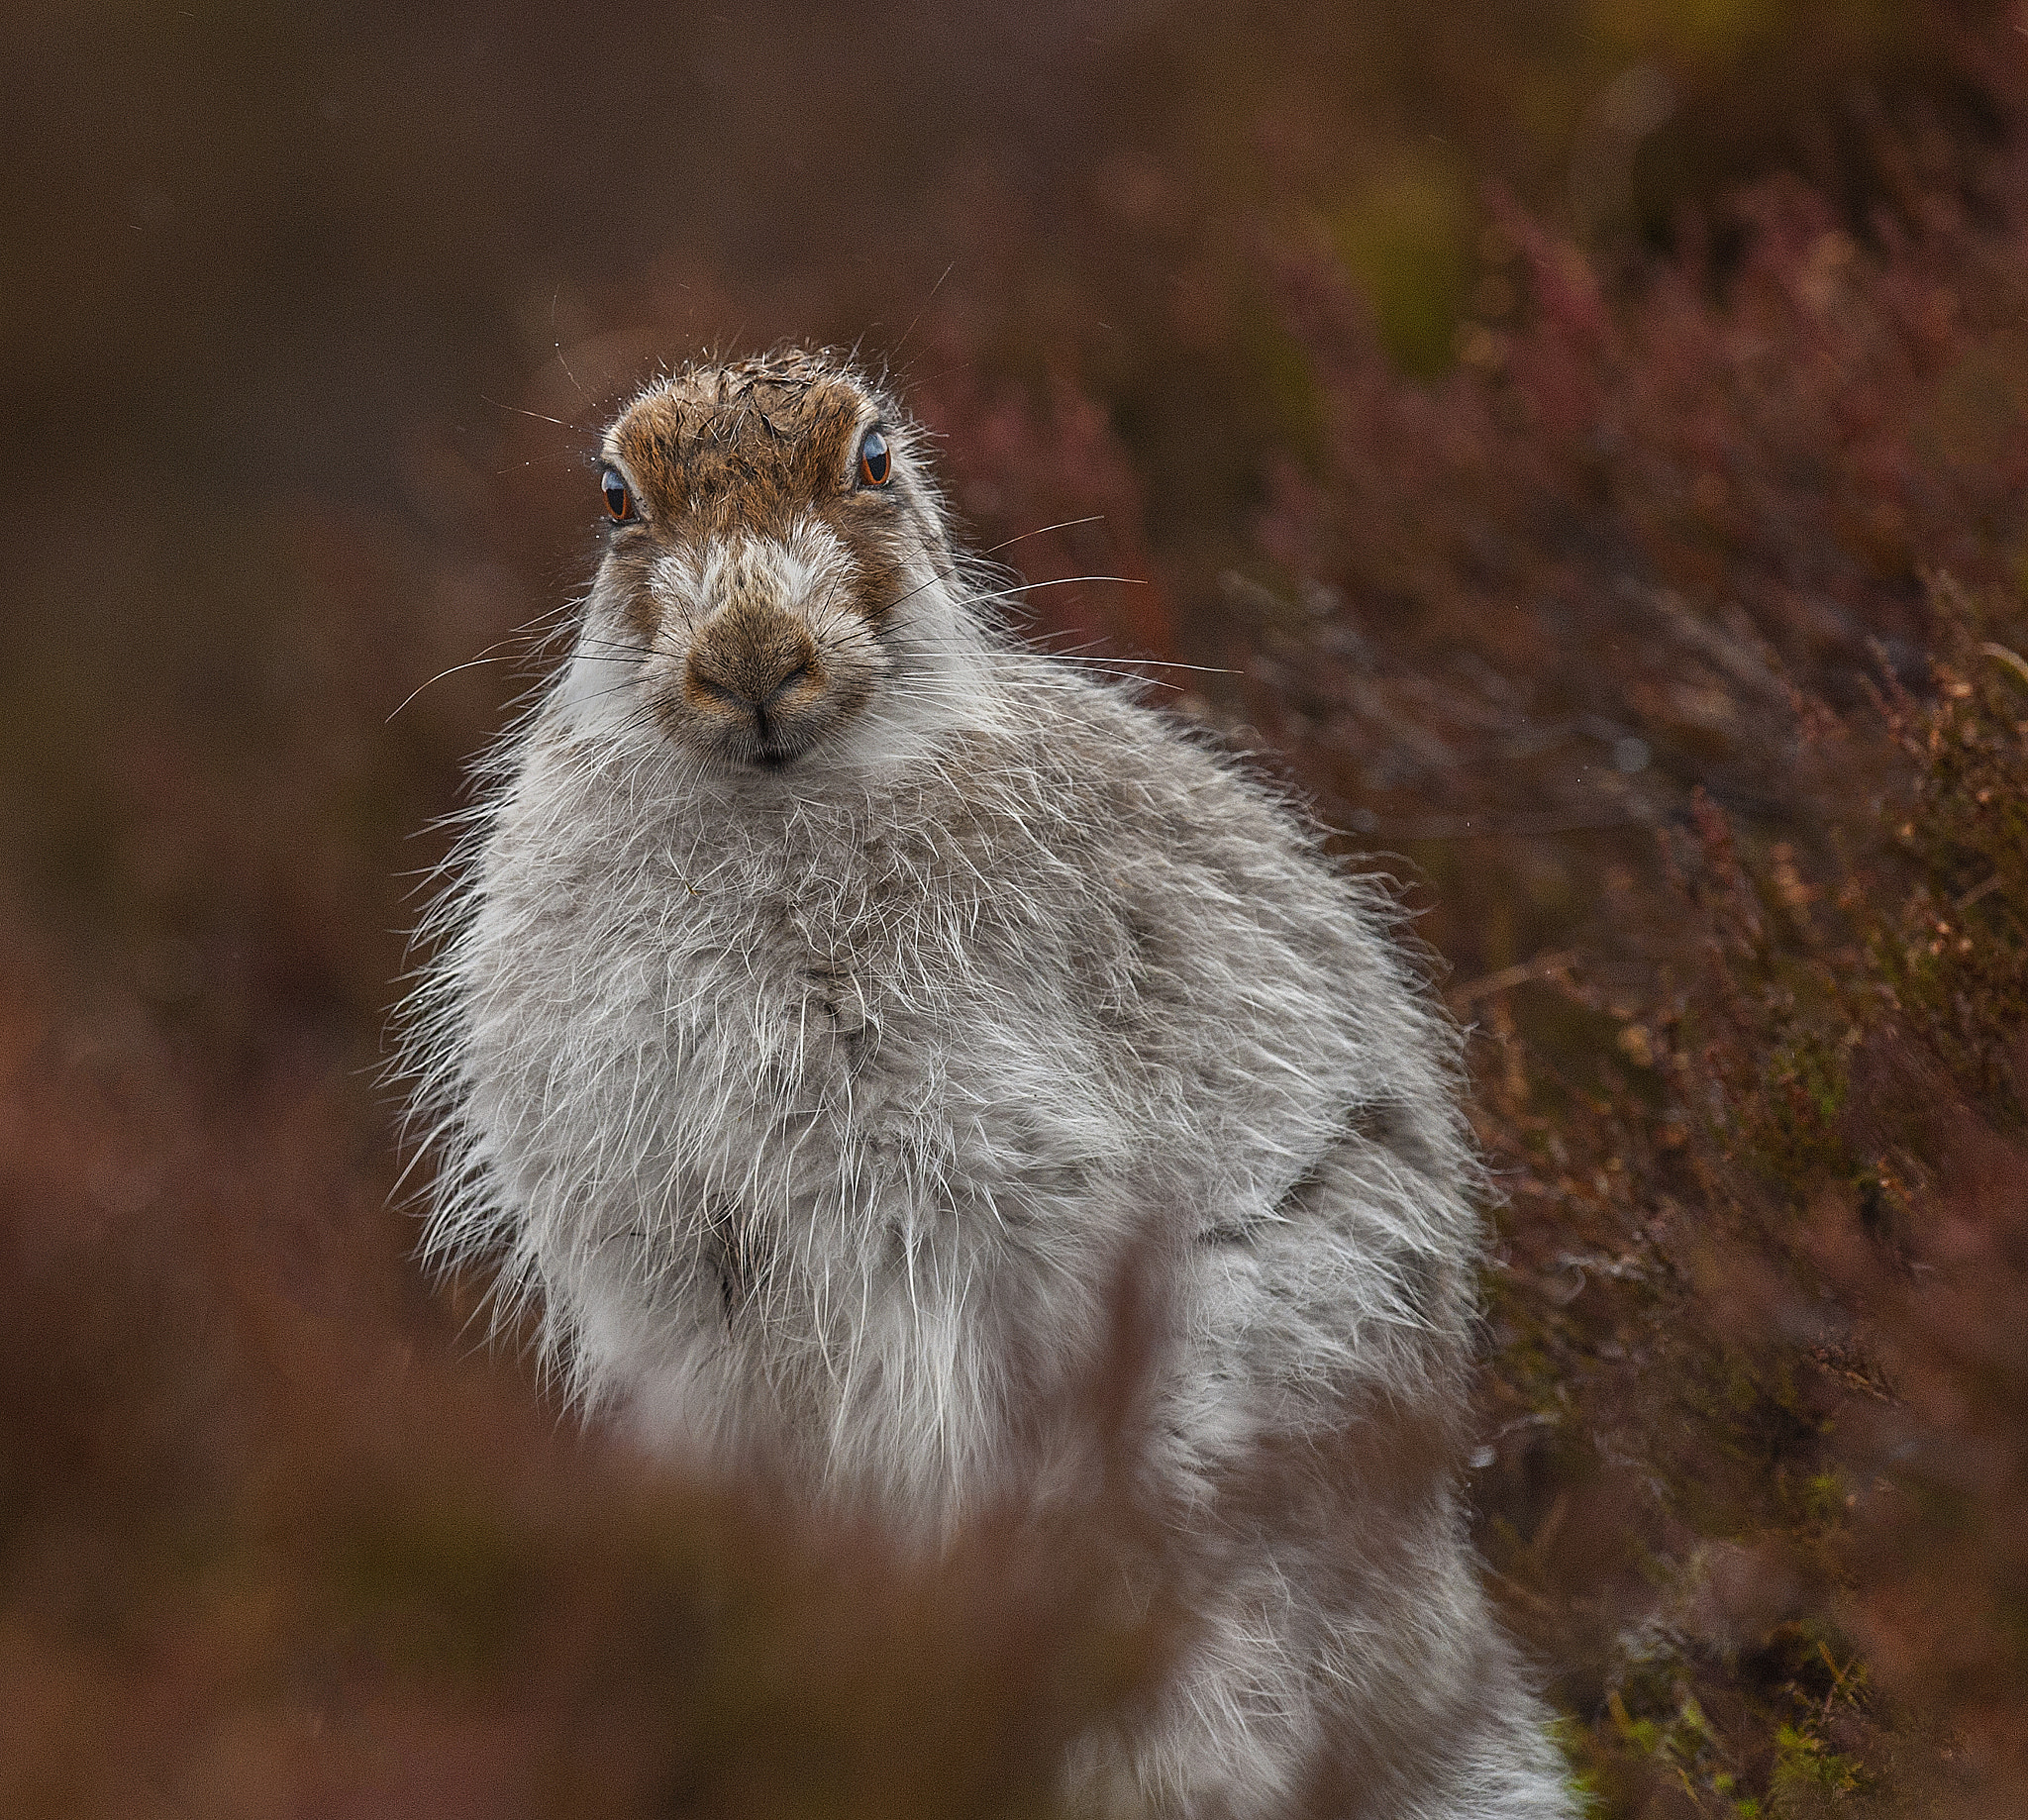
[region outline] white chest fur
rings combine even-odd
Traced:
[[[1032,1391],[1031,1372],[1069,1365],[1060,1343],[1045,1364],[1031,1339],[1096,1334],[1090,1254],[1116,1242],[1153,1172],[1120,1062],[1131,980],[1090,994],[1018,870],[989,886],[965,844],[864,826],[852,812],[800,808],[772,823],[688,803],[695,819],[640,818],[618,828],[581,802],[562,814],[538,758],[496,830],[481,904],[459,956],[469,1022],[470,1099],[496,1187],[518,1210],[518,1262],[565,1337],[584,1391],[618,1396],[663,1450],[782,1456],[831,1490],[882,1494],[927,1516],[986,1495],[1007,1468],[1008,1401]]]

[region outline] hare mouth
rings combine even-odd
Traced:
[[[778,770],[792,763],[806,754],[816,742],[814,733],[807,729],[799,731],[785,728],[780,717],[762,707],[756,710],[746,758],[753,766],[768,770]]]

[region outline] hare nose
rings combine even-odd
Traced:
[[[812,676],[818,656],[807,629],[781,610],[733,607],[714,617],[693,645],[686,663],[686,678],[692,691],[756,711],[767,709],[796,684]]]
[[[765,709],[808,673],[808,666],[799,662],[788,668],[786,660],[724,664],[701,660],[694,652],[687,664],[689,682],[700,692],[719,697],[749,709]]]

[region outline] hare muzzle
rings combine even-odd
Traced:
[[[684,616],[693,628],[678,675],[681,710],[692,738],[699,736],[734,762],[772,768],[804,756],[854,704],[859,691],[841,678],[809,617],[814,597],[832,598],[844,592],[844,574],[820,572],[837,564],[812,564],[787,546],[765,539],[729,552],[713,550]]]
[[[767,720],[794,716],[798,708],[812,705],[824,693],[825,683],[814,640],[799,619],[765,601],[739,600],[714,616],[692,646],[685,667],[685,695],[695,712],[754,719],[757,730],[764,733]]]

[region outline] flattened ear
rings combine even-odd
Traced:
[[[821,497],[848,475],[860,423],[867,415],[868,401],[856,386],[840,378],[806,392],[794,414],[794,475],[797,484],[806,494]]]
[[[639,401],[623,415],[609,437],[651,507],[667,516],[681,507],[686,490],[680,456],[687,414],[683,406],[663,392]]]

